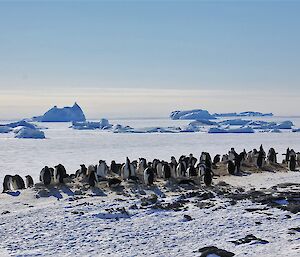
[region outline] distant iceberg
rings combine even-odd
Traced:
[[[269,117],[273,116],[273,113],[263,113],[259,112],[247,111],[248,112],[244,112],[236,113],[237,112],[229,113],[214,113],[213,116],[218,117],[262,117],[269,116]]]
[[[0,125],[0,133],[8,133],[12,131],[12,128],[5,125]]]
[[[72,123],[72,127],[73,129],[82,130],[86,130],[101,129],[103,130],[112,128],[113,125],[109,123],[110,122],[106,119],[102,119],[98,122],[80,121],[73,121]]]
[[[32,129],[36,129],[36,125],[30,123],[24,120],[22,120],[20,121],[14,122],[6,124],[6,126],[11,127],[9,128],[14,128],[22,126],[23,127],[31,128]]]
[[[198,109],[193,109],[195,110],[179,111],[174,111],[170,114],[170,118],[174,120],[207,120],[214,119],[216,118],[212,115],[206,110]]]
[[[73,106],[71,107],[67,107],[59,108],[56,106],[47,111],[44,115],[35,117],[32,118],[33,121],[46,122],[62,122],[85,121],[86,119],[84,114],[80,106],[75,102]]]
[[[210,128],[208,131],[208,133],[212,134],[219,133],[254,133],[256,132],[252,129],[254,128],[249,127],[237,128],[232,129],[230,128],[223,128],[213,127],[215,128]]]
[[[45,137],[45,136],[44,132],[37,129],[33,129],[26,127],[24,127],[20,129],[16,132],[15,138],[23,138],[40,139],[44,139]]]

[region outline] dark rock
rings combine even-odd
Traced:
[[[3,215],[11,213],[9,212],[11,211],[6,211],[8,210],[4,211],[0,214]]]
[[[210,246],[208,247],[204,247],[199,249],[199,250],[197,251],[201,253],[200,257],[206,257],[210,255],[214,254],[221,257],[231,257],[235,255],[234,253],[221,249],[218,248],[214,246]]]
[[[184,219],[187,221],[190,221],[194,219],[192,217],[188,215],[184,215]]]
[[[235,245],[239,245],[248,243],[257,244],[265,244],[270,243],[266,240],[265,240],[258,238],[255,236],[251,234],[245,237],[234,241],[229,241],[231,242],[235,244]]]

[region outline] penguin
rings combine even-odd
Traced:
[[[198,175],[197,172],[196,168],[191,164],[190,164],[189,168],[187,170],[187,175],[190,177],[194,177]]]
[[[158,178],[163,178],[163,174],[162,167],[162,165],[163,167],[162,162],[158,161],[160,162],[157,162],[156,167],[156,173]]]
[[[34,186],[34,182],[32,177],[30,175],[26,175],[25,177],[26,183],[26,187],[29,188]]]
[[[54,184],[56,180],[55,179],[55,173],[54,175],[55,171],[54,168],[50,167],[49,169],[51,178],[51,180],[50,184]]]
[[[12,176],[10,175],[5,175],[3,183],[3,193],[12,189]]]
[[[46,166],[41,170],[40,175],[40,180],[43,184],[47,186],[48,185],[50,185],[51,181],[51,172],[49,168],[47,167],[49,166]]]
[[[108,182],[108,185],[110,188],[117,187],[121,184],[121,180],[117,178],[109,178],[107,184]]]
[[[97,181],[96,178],[95,166],[93,165],[89,165],[88,168],[88,182],[91,187],[95,187]]]
[[[213,165],[215,165],[221,161],[220,156],[218,153],[213,159]]]
[[[139,174],[143,174],[145,169],[147,168],[147,163],[145,158],[139,158],[137,169],[137,171]]]
[[[97,181],[105,179],[107,175],[108,171],[108,168],[105,161],[101,160],[99,160],[99,163],[97,167],[97,177],[95,177],[99,180]]]
[[[235,173],[235,165],[233,161],[232,160],[228,160],[227,163],[227,169],[229,174],[234,175]]]
[[[64,180],[63,179],[67,177],[66,169],[65,168],[62,164],[57,164],[59,165],[55,166],[55,181],[61,184],[65,183],[64,182]]]
[[[186,167],[187,169],[186,164],[184,161],[179,161],[176,171],[177,171],[177,176],[186,176]]]
[[[15,181],[17,188],[14,189],[25,189],[25,185],[24,181],[22,177],[16,174],[17,175],[13,176],[13,184],[14,182]]]
[[[155,174],[154,168],[153,168],[149,165],[144,171],[144,183],[147,185],[153,185],[154,181],[154,172]]]
[[[195,166],[197,162],[197,158],[194,157],[192,153],[190,153],[188,160],[188,165],[192,164],[190,165]]]
[[[204,175],[204,182],[206,186],[211,186],[212,182],[212,177],[213,179],[214,174],[210,168],[206,167],[205,171],[203,177]]]
[[[257,166],[258,168],[262,168],[264,163],[265,153],[261,144],[260,149],[258,153],[257,162]]]
[[[289,163],[288,161],[289,166],[289,170],[291,171],[295,171],[296,169],[296,154],[294,150],[292,148],[289,153]]]
[[[277,154],[274,148],[270,148],[268,154],[267,159],[270,164],[276,164],[277,162],[277,156],[276,156]]]
[[[84,178],[87,177],[87,169],[85,165],[83,164],[81,164],[80,167],[81,168],[77,170],[75,174],[75,178],[82,177]]]
[[[162,169],[163,178],[165,179],[169,179],[171,176],[171,168],[167,162],[163,162]]]
[[[290,159],[290,149],[288,148],[287,147],[286,154],[282,154],[285,155],[285,163],[288,163]]]
[[[133,180],[134,177],[136,177],[136,170],[135,166],[131,163],[128,157],[126,159],[126,163],[122,166],[121,173],[122,180],[123,179],[129,179],[129,177]]]
[[[111,172],[116,174],[120,175],[122,164],[118,164],[113,160],[112,162],[111,160],[110,170]]]

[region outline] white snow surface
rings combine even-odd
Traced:
[[[140,198],[117,195],[109,189],[101,191],[102,197],[90,191],[90,196],[83,198],[74,198],[67,188],[62,187],[58,190],[53,190],[53,196],[36,198],[36,192],[31,189],[22,190],[19,196],[0,194],[0,212],[9,211],[9,213],[0,215],[0,250],[1,256],[188,256],[200,256],[195,251],[202,247],[212,245],[235,253],[237,257],[249,256],[254,257],[266,257],[281,256],[298,257],[300,249],[299,244],[299,234],[289,234],[289,229],[299,226],[299,215],[273,208],[260,212],[247,212],[244,208],[264,207],[264,205],[254,204],[248,200],[240,201],[235,205],[230,205],[227,199],[219,198],[214,199],[216,205],[208,210],[188,204],[189,209],[176,212],[172,210],[168,211],[156,210],[149,208],[134,210],[128,208],[134,204],[140,205]],[[300,173],[291,173],[254,174],[246,177],[236,177],[226,176],[219,179],[229,183],[248,188],[252,187],[269,186],[285,182],[300,183]],[[249,234],[253,234],[258,237],[269,241],[269,244],[255,244],[249,243],[236,246],[229,241],[240,239]],[[116,211],[108,212],[107,209],[115,209],[125,207],[129,215]],[[178,197],[174,194],[162,199],[168,202]],[[147,195],[155,193],[159,195],[159,191],[151,189],[146,190]],[[186,222],[182,215],[189,215],[194,219]]]

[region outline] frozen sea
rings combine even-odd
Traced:
[[[144,157],[151,160],[157,158],[169,161],[172,155],[178,158],[180,155],[192,153],[198,158],[202,151],[209,151],[212,155],[225,153],[232,147],[241,152],[244,148],[248,151],[254,148],[258,148],[262,143],[266,151],[269,147],[274,147],[279,154],[279,160],[283,158],[281,154],[285,152],[287,147],[293,148],[297,151],[300,151],[300,133],[285,132],[279,133],[232,134],[209,134],[200,132],[192,133],[179,133],[175,134],[169,133],[135,134],[117,134],[105,131],[95,130],[91,131],[75,130],[69,128],[70,123],[39,123],[38,126],[43,126],[49,128],[44,130],[47,139],[42,140],[34,139],[15,139],[12,134],[0,134],[0,181],[3,181],[4,174],[19,174],[23,176],[30,174],[37,180],[41,169],[46,165],[53,166],[62,163],[66,168],[69,173],[75,172],[81,163],[90,164],[95,164],[101,159],[105,159],[109,165],[111,160],[115,160],[118,162],[124,162],[127,155],[131,159],[136,159],[139,157]],[[191,121],[183,120],[157,119],[136,119],[134,120],[124,119],[109,121],[114,124],[128,125],[136,128],[158,126],[181,126],[186,125]],[[262,119],[268,121],[277,121],[292,120],[296,127],[300,127],[300,117],[263,117]],[[0,121],[0,123],[7,123],[7,121]]]

